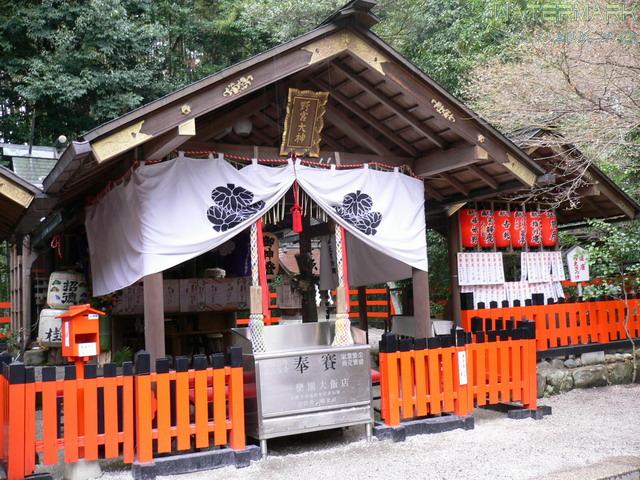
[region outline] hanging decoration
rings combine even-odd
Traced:
[[[510,228],[511,246],[514,248],[524,248],[526,244],[526,238],[527,226],[525,212],[520,210],[516,210],[511,213],[511,223]]]
[[[557,243],[558,237],[557,217],[555,213],[550,211],[542,212],[541,219],[541,223],[542,245],[545,247],[555,247]]]
[[[480,223],[478,211],[473,208],[460,209],[459,217],[462,246],[466,248],[473,248],[478,246],[479,242],[479,229]]]
[[[506,210],[498,210],[494,212],[495,234],[495,243],[497,248],[508,248],[511,244],[511,233],[510,229],[511,225],[511,218],[510,213]]]
[[[299,199],[300,195],[299,190],[299,185],[297,181],[294,181],[293,188],[293,195],[294,203],[290,210],[292,217],[292,230],[296,233],[300,234],[303,230],[302,219],[302,211]]]
[[[526,235],[527,241],[527,245],[530,247],[537,247],[541,246],[542,242],[542,225],[540,213],[539,211],[530,211],[526,213],[527,225],[526,224],[527,231]]]
[[[479,243],[480,247],[485,248],[495,247],[495,224],[493,212],[492,210],[484,209],[480,211],[480,232]]]
[[[320,157],[320,150],[321,132],[324,125],[324,119],[329,93],[325,92],[317,92],[309,90],[301,90],[290,88],[288,94],[287,112],[285,120],[282,141],[280,149],[280,155],[286,155],[295,154],[299,156]]]

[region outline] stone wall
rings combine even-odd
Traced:
[[[633,371],[633,356],[630,350],[620,350],[615,352],[604,353],[603,351],[586,353],[578,356],[558,357],[551,359],[547,359],[538,363],[537,370],[538,397],[548,396],[571,390],[575,388],[589,388],[609,385],[631,383]],[[640,351],[637,351],[635,360],[638,371],[636,381],[640,383]]]

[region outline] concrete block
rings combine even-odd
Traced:
[[[86,480],[101,477],[102,472],[98,461],[90,461],[80,460],[73,463],[65,464],[63,478],[66,480]]]
[[[259,447],[252,445],[241,451],[235,451],[227,448],[197,452],[189,452],[171,456],[155,458],[153,462],[148,464],[142,464],[134,463],[132,467],[132,475],[135,480],[153,480],[158,476],[164,476],[191,473],[199,471],[208,470],[234,465],[238,468],[242,468],[248,466],[252,460],[257,460],[261,458],[261,453]]]
[[[581,364],[584,366],[592,365],[601,364],[605,363],[605,355],[604,351],[597,351],[593,352],[581,353]]]
[[[374,425],[373,434],[380,440],[391,440],[395,442],[403,441],[409,436],[438,433],[458,429],[470,430],[474,428],[474,418],[470,415],[463,417],[452,415],[444,415],[439,417],[424,418],[405,421],[399,426],[395,427],[389,427],[383,424],[377,423]]]
[[[376,423],[373,428],[373,435],[379,440],[390,440],[394,442],[401,442],[405,440],[407,435],[406,430],[403,425],[392,427],[385,425],[381,423]]]

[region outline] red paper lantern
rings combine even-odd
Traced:
[[[526,237],[528,246],[533,247],[539,247],[542,243],[542,224],[540,212],[536,211],[527,212],[527,233]]]
[[[557,218],[554,212],[543,212],[541,216],[542,245],[545,247],[555,247],[557,243],[558,237]]]
[[[494,215],[492,210],[480,210],[480,234],[479,243],[480,247],[485,248],[493,247],[495,244],[495,226]]]
[[[525,213],[522,211],[515,211],[511,213],[511,224],[510,228],[511,240],[511,244],[513,248],[523,248],[526,243],[526,222]]]
[[[508,211],[504,210],[499,210],[494,212],[495,232],[495,243],[497,248],[507,248],[511,243],[511,234],[510,230],[511,222],[511,217]]]
[[[477,247],[479,240],[479,217],[477,209],[468,208],[460,210],[459,218],[461,239],[463,247],[468,248]]]

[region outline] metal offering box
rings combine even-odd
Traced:
[[[234,328],[233,343],[242,347],[245,378],[246,431],[249,436],[260,440],[263,455],[266,455],[266,440],[270,438],[321,430],[364,424],[369,438],[373,421],[371,398],[370,346],[366,342],[365,331],[352,327],[355,344],[347,347],[331,347],[335,327],[333,322],[312,323],[271,326],[264,328],[265,352],[253,353],[248,328]]]

